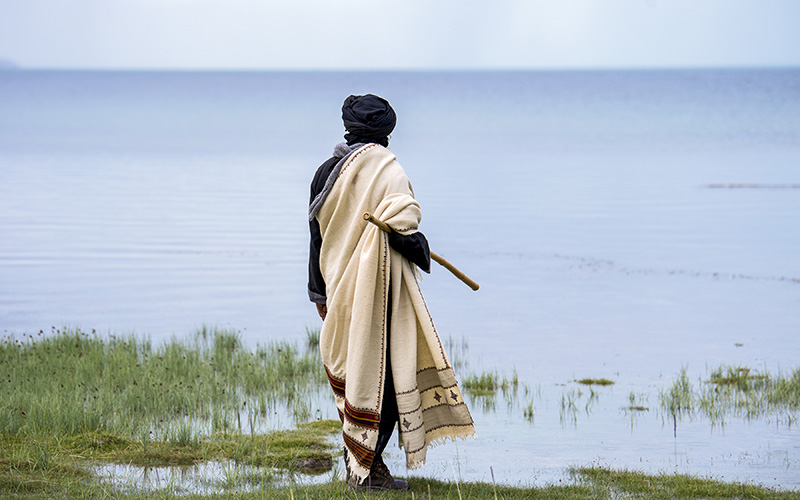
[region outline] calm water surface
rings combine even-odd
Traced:
[[[479,439],[432,449],[427,467],[408,473],[487,481],[527,484],[560,480],[567,467],[596,464],[654,472],[675,471],[800,489],[800,430],[783,417],[769,416],[749,421],[731,417],[721,426],[699,418],[674,422],[660,411],[659,395],[685,366],[696,385],[707,376],[707,369],[725,363],[778,374],[800,364],[800,70],[730,71],[465,73],[152,73],[0,72],[0,333],[8,335],[66,325],[106,332],[133,332],[160,340],[189,334],[203,323],[238,328],[249,345],[277,338],[305,340],[305,328],[320,325],[306,294],[308,182],[341,137],[340,104],[349,93],[375,92],[389,98],[400,117],[390,146],[410,176],[424,212],[423,228],[432,246],[482,285],[476,294],[438,267],[421,285],[442,337],[453,341],[469,372],[517,373],[524,386],[508,402],[500,395],[493,406],[471,402]],[[616,385],[591,391],[572,382],[585,377],[613,379]],[[633,414],[624,410],[632,392],[650,411]],[[332,400],[317,402],[323,416],[336,418]],[[389,466],[403,471],[401,452],[393,449]],[[574,398],[576,411],[562,409],[563,399]],[[528,406],[535,410],[532,421],[522,415]]]

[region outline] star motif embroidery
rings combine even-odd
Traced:
[[[410,428],[411,424],[405,417],[403,420],[403,425],[406,429],[407,430]]]
[[[435,392],[434,399],[436,399],[438,403],[439,402],[441,401],[442,396],[437,393],[439,392]]]
[[[458,401],[458,397],[451,389],[450,394],[451,398],[455,401]]]
[[[362,440],[365,441],[368,439],[368,433],[366,432],[364,432],[361,437],[362,437]]]

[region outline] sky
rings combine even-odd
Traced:
[[[800,66],[800,0],[474,0],[0,0],[0,66],[14,65],[26,68],[132,69],[302,69],[365,70],[631,68]]]

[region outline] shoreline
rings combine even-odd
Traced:
[[[318,359],[316,331],[308,329],[304,343],[272,342],[252,348],[244,346],[237,331],[205,327],[183,340],[175,338],[156,346],[144,336],[87,333],[75,328],[0,338],[0,494],[7,494],[42,490],[50,493],[68,489],[87,495],[96,488],[123,488],[119,496],[167,476],[167,488],[180,487],[184,493],[211,488],[233,496],[257,490],[301,487],[311,495],[336,488],[341,474],[340,451],[334,442],[340,429],[339,420],[325,420],[313,401],[329,390]],[[755,419],[762,415],[783,417],[788,430],[794,425],[800,391],[800,371],[776,377],[765,371],[729,366],[712,371],[710,380],[692,381],[684,370],[675,382],[662,388],[658,403],[632,391],[622,407],[634,425],[640,414],[658,413],[668,417],[671,432],[673,419],[718,418],[744,411]],[[740,482],[724,483],[726,472],[704,476],[641,469],[631,473],[631,464],[588,461],[571,452],[573,468],[565,464],[563,479],[537,480],[530,468],[508,480],[508,470],[488,456],[482,463],[493,480],[470,477],[463,483],[478,491],[500,487],[516,494],[545,494],[552,486],[589,481],[596,490],[605,478],[628,474],[639,482],[665,484],[669,481],[732,484],[760,488],[759,492],[799,492],[795,484],[785,488],[779,482],[754,484],[757,479],[731,478]],[[494,371],[473,372],[467,361],[467,345],[450,340],[450,351],[462,374],[462,386],[476,408],[513,404],[516,416],[539,428],[556,415],[539,388],[532,388],[512,374]],[[612,397],[616,381],[603,378],[575,378],[562,387],[561,422],[576,425],[583,409],[588,419],[593,404]],[[461,484],[461,474],[453,482],[437,473],[441,463],[431,467],[432,477],[408,475],[413,484],[432,485],[440,491]],[[298,476],[312,471],[320,484],[297,485]],[[201,486],[182,485],[183,478],[194,475]],[[544,456],[537,457],[518,457],[535,463]],[[118,472],[99,472],[116,464]],[[492,446],[500,453],[501,440]]]

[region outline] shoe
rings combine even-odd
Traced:
[[[386,489],[398,490],[402,490],[404,491],[409,489],[409,484],[407,481],[393,478],[388,468],[383,461],[382,457],[378,457],[373,464],[372,470],[370,476],[374,475],[381,479],[386,484],[390,484],[390,487]]]
[[[369,475],[364,480],[359,483],[356,475],[349,475],[347,482],[351,489],[358,491],[392,490],[405,491],[409,489],[409,482],[402,480],[394,479],[381,457],[376,458]]]

